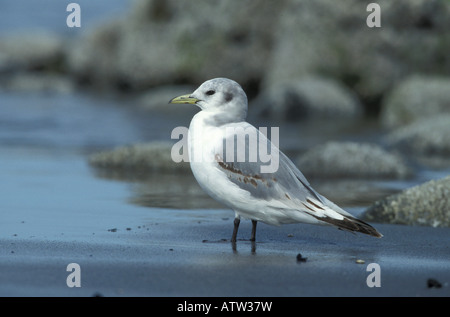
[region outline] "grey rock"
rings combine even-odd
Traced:
[[[89,162],[91,166],[108,170],[129,173],[169,172],[186,172],[190,171],[189,163],[185,162],[176,163],[172,160],[171,153],[173,144],[169,142],[150,142],[152,143],[138,144],[118,147],[118,148],[108,151],[104,151],[92,154],[89,159]]]
[[[27,33],[18,33],[5,36],[0,40],[0,87],[5,90],[23,91],[32,92],[47,92],[68,93],[73,91],[74,85],[71,79],[64,74],[64,68],[66,53],[66,47],[67,41],[61,37],[50,32],[38,31]]]
[[[321,178],[333,178],[395,179],[407,177],[411,175],[411,171],[399,156],[390,153],[375,144],[348,142],[330,142],[314,147],[302,155],[297,161],[297,165],[306,176]]]
[[[72,42],[68,50],[67,61],[67,68],[69,73],[76,78],[78,82],[95,86],[107,86],[114,89],[120,88],[117,64],[117,57],[119,46],[120,29],[122,28],[123,21],[119,19],[104,24],[76,39]]]
[[[448,33],[450,26],[450,1],[406,0],[393,1],[383,0],[375,2],[381,6],[381,28],[369,28],[366,23],[368,2],[353,0],[337,1],[315,0],[313,1],[287,1],[278,24],[274,26],[276,35],[271,58],[267,67],[267,75],[263,80],[263,88],[267,88],[288,82],[306,74],[320,74],[343,82],[356,91],[363,101],[377,105],[380,97],[394,85],[412,72],[423,73],[448,74],[450,70],[450,59],[447,58],[450,45],[450,37]]]
[[[193,2],[170,0],[139,0],[134,2],[132,9],[123,19],[114,21],[86,35],[74,48],[73,55],[69,59],[69,65],[72,72],[80,78],[84,78],[94,83],[127,87],[131,89],[139,89],[182,81],[198,84],[210,78],[222,76],[232,78],[243,84],[252,80],[259,80],[265,73],[264,65],[270,54],[273,33],[272,28],[266,26],[276,24],[282,7],[282,2],[231,2],[225,1],[219,3],[203,0]]]
[[[420,225],[436,227],[450,227],[450,176],[437,180],[433,180],[417,186],[407,189],[400,193],[388,197],[375,203],[365,211],[362,218],[368,221],[397,224],[414,225]]]
[[[444,114],[450,114],[450,77],[411,76],[399,83],[387,96],[383,102],[381,116],[381,121],[384,126],[390,129],[410,124],[418,120],[422,120],[432,116]]]
[[[60,37],[52,33],[46,32],[32,32],[30,33],[21,33],[13,34],[3,37],[0,41],[0,73],[9,74],[19,71],[59,71],[62,66],[65,55],[65,41]]]
[[[397,129],[386,136],[386,141],[390,146],[421,156],[450,156],[450,113],[427,118],[419,121],[416,121],[406,126]]]
[[[271,87],[268,91],[263,93],[251,103],[251,110],[261,115],[269,116],[273,119],[279,119],[294,120],[314,118],[356,118],[362,116],[362,108],[355,94],[347,88],[335,80],[322,78],[314,76],[306,76],[276,87]]]

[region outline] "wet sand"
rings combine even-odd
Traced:
[[[0,296],[7,296],[252,296],[450,296],[450,265],[450,229],[381,225],[376,226],[385,236],[379,239],[342,232],[333,228],[307,225],[292,225],[277,227],[259,224],[256,244],[243,240],[238,241],[235,251],[227,239],[231,233],[232,221],[227,210],[161,210],[157,212],[169,214],[174,221],[153,221],[138,208],[132,207],[122,210],[124,216],[113,221],[117,225],[108,229],[98,218],[93,225],[90,219],[79,220],[77,230],[68,223],[51,232],[39,233],[38,227],[30,237],[25,232],[26,223],[18,223],[8,228],[19,233],[0,240]],[[81,287],[67,287],[66,280],[69,274],[66,270],[68,263],[79,263]],[[366,271],[369,263],[377,263],[380,267],[380,287],[369,287],[365,281],[372,271]],[[246,238],[250,233],[250,221],[241,223],[239,238]],[[441,288],[429,287],[427,282],[430,278],[439,281]],[[298,253],[307,261],[298,261]],[[88,230],[81,228],[84,221]]]

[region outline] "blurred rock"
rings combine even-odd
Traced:
[[[416,121],[425,119],[431,116],[435,116],[445,113],[450,115],[450,77],[439,77],[413,76],[407,78],[394,88],[391,93],[387,96],[382,106],[381,121],[384,126],[391,129],[401,126],[407,125]]]
[[[436,227],[450,227],[450,176],[437,180],[433,180],[418,186],[410,188],[398,194],[390,196],[382,200],[376,202],[374,205],[367,209],[363,215],[363,219],[373,222],[412,225],[422,225]]]
[[[20,71],[59,71],[63,64],[63,60],[65,55],[65,43],[62,38],[54,34],[46,32],[16,34],[10,35],[1,39],[0,44],[0,75],[5,74],[9,74]]]
[[[19,72],[6,77],[0,78],[0,87],[4,90],[26,92],[48,92],[65,94],[73,92],[75,88],[73,81],[72,81],[65,76],[57,74],[41,72]]]
[[[428,165],[435,165],[431,159],[432,158],[442,158],[437,167],[450,166],[450,112],[449,114],[439,115],[416,121],[406,126],[397,129],[390,133],[386,138],[386,142],[390,147],[394,147],[408,153],[412,154],[424,163],[428,162]]]
[[[137,0],[131,11],[123,20],[118,20],[95,30],[80,40],[79,45],[74,46],[73,54],[68,61],[71,71],[83,80],[93,83],[111,85],[116,88],[136,90],[158,85],[186,82],[199,84],[210,78],[222,76],[232,78],[243,84],[259,79],[266,73],[263,66],[270,55],[273,29],[266,26],[276,24],[283,2],[213,2],[205,0],[196,1],[158,0]]]
[[[87,33],[83,36],[74,40],[71,44],[67,58],[67,67],[69,72],[76,78],[79,83],[86,85],[91,85],[95,87],[103,87],[121,90],[118,73],[117,56],[119,48],[119,40],[120,32],[123,23],[122,20],[114,20],[114,21],[101,25],[95,29]]]
[[[78,82],[96,88],[102,87],[123,91],[142,91],[157,86],[189,83],[196,86],[208,79],[216,77],[229,77],[239,82],[252,98],[260,92],[284,96],[288,105],[280,105],[280,110],[293,111],[296,116],[303,111],[313,112],[323,106],[323,112],[346,116],[354,111],[354,97],[349,98],[344,85],[356,94],[367,111],[377,113],[381,99],[394,85],[413,73],[443,75],[450,73],[450,60],[448,56],[450,45],[450,2],[443,0],[381,0],[377,2],[382,9],[381,28],[369,28],[366,23],[368,3],[355,0],[331,1],[327,0],[237,1],[135,0],[130,11],[121,18],[115,19],[87,32],[66,46],[66,42],[51,34],[33,34],[5,39],[0,42],[0,75],[13,69],[40,70],[63,70],[74,76]],[[323,97],[330,98],[337,90],[341,91],[336,103],[343,107],[329,108],[330,103],[319,99],[319,94],[302,93],[294,103],[304,105],[299,109],[289,106],[291,96],[289,85],[295,81],[317,77],[330,79],[324,88]],[[317,88],[320,82],[310,80]]]
[[[73,91],[74,86],[72,81],[64,73],[66,50],[66,41],[59,36],[49,32],[40,31],[42,32],[20,33],[11,35],[1,38],[0,43],[0,89],[9,90],[31,92],[48,92],[67,93]]]
[[[389,89],[412,72],[423,73],[448,74],[450,70],[450,61],[447,57],[450,39],[446,32],[450,27],[450,5],[449,1],[407,0],[390,1],[384,0],[377,2],[382,7],[382,28],[369,28],[366,23],[367,13],[367,3],[355,0],[331,2],[327,0],[302,1],[288,0],[273,2],[225,2],[215,3],[205,0],[193,2],[170,0],[139,0],[134,2],[131,12],[121,20],[116,20],[93,31],[84,37],[73,47],[69,61],[69,69],[83,82],[126,90],[137,90],[165,84],[186,83],[197,85],[208,79],[216,77],[229,77],[241,83],[250,95],[273,89],[271,94],[286,95],[285,86],[304,77],[317,76],[331,79],[354,90],[365,106],[379,107],[380,100]]]
[[[280,86],[272,87],[256,98],[252,104],[251,108],[256,109],[257,114],[268,116],[272,119],[279,119],[296,121],[314,118],[331,118],[335,119],[342,118],[356,118],[362,116],[362,108],[355,94],[339,83],[331,79],[327,79],[316,77],[307,76]]]
[[[90,156],[89,161],[91,166],[114,172],[129,174],[142,174],[153,172],[190,172],[189,162],[174,163],[171,156],[171,151],[173,144],[169,142],[150,142],[152,143],[130,145],[119,147],[113,150],[96,153]]]
[[[264,89],[285,84],[306,74],[320,74],[342,82],[357,92],[364,104],[377,107],[380,99],[393,85],[410,73],[425,73],[446,74],[450,73],[450,61],[448,54],[450,43],[448,32],[450,28],[450,1],[408,0],[391,1],[383,0],[375,2],[381,6],[381,28],[369,28],[366,24],[366,19],[370,12],[366,12],[368,2],[353,0],[337,1],[315,0],[313,1],[287,1],[278,24],[274,25],[275,38],[272,55],[266,69],[267,73],[262,83]]]
[[[297,161],[297,165],[302,172],[308,177],[327,178],[334,178],[379,179],[395,179],[404,178],[410,176],[411,172],[400,157],[386,151],[377,145],[365,143],[345,142],[328,142],[328,143],[314,147],[299,157]]]

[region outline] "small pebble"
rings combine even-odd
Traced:
[[[427,287],[430,288],[441,288],[442,286],[442,284],[438,281],[436,279],[430,278],[427,281]]]
[[[296,258],[297,262],[306,262],[307,260],[307,258],[302,256],[300,253],[298,254],[297,254]]]
[[[291,234],[288,234],[287,237],[293,237],[295,235]]]

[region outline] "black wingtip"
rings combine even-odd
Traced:
[[[384,236],[373,227],[367,223],[359,219],[353,217],[347,216],[342,219],[337,219],[329,217],[315,217],[320,220],[328,223],[335,226],[340,229],[351,232],[357,232],[369,235],[375,237],[380,238]]]
[[[343,228],[343,229],[355,232],[359,232],[365,234],[378,238],[380,238],[384,236],[373,227],[367,223],[359,219],[351,217],[345,217],[342,221],[337,221],[341,223],[335,225],[337,225]]]
[[[367,223],[359,219],[355,218],[353,218],[353,219],[359,230],[355,230],[358,232],[364,233],[377,238],[381,238],[384,236],[373,227]]]

